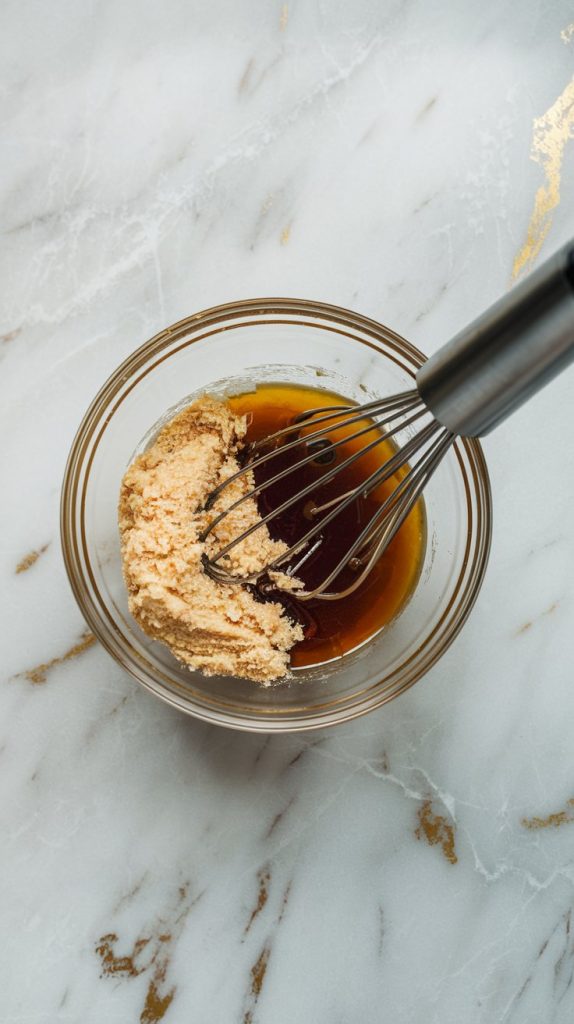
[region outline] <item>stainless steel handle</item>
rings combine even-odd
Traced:
[[[491,430],[574,360],[574,241],[572,241],[457,335],[422,366],[417,375],[417,385],[420,395],[437,420],[453,433],[465,436],[482,436]]]

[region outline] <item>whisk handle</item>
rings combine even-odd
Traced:
[[[455,434],[466,436],[484,436],[574,360],[574,241],[571,241],[456,336],[425,363],[417,373],[417,387],[422,398],[437,420]]]

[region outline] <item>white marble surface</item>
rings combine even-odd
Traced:
[[[58,539],[59,488],[68,447],[89,399],[121,358],[167,323],[219,301],[268,293],[314,297],[353,307],[386,322],[429,352],[510,285],[514,261],[537,260],[574,233],[574,39],[568,29],[574,10],[566,0],[464,3],[442,0],[323,0],[122,3],[33,0],[3,4],[0,164],[0,342],[2,665],[0,736],[1,1023],[172,1024],[565,1024],[574,1018],[574,822],[573,373],[566,374],[487,442],[497,517],[488,581],[463,635],[423,682],[382,711],[332,732],[269,739],[227,732],[186,719],[149,696],[88,638],[64,574]],[[33,565],[16,572],[30,552],[42,552]]]

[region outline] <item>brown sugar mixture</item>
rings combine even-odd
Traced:
[[[118,509],[124,574],[131,614],[147,634],[167,645],[181,662],[206,674],[234,675],[265,683],[285,676],[289,663],[289,650],[304,636],[301,626],[291,620],[280,603],[259,601],[249,588],[217,584],[204,573],[201,558],[207,546],[198,539],[210,520],[253,486],[249,473],[230,485],[208,515],[203,508],[210,492],[239,468],[237,456],[245,435],[245,417],[234,415],[225,404],[206,397],[190,405],[163,427],[151,447],[134,461],[123,478]],[[285,550],[285,546],[271,540],[264,526],[233,551],[230,569],[239,575],[258,570]],[[210,537],[209,545],[220,547],[260,518],[254,501],[249,500],[226,518]]]
[[[302,623],[306,636],[291,649],[291,667],[297,669],[325,663],[356,649],[382,630],[402,609],[417,583],[424,555],[426,537],[424,507],[419,501],[361,587],[348,597],[335,601],[297,601],[296,591],[281,598],[294,620]],[[234,413],[247,416],[247,441],[253,442],[289,425],[304,411],[325,406],[349,405],[348,401],[338,394],[319,389],[282,384],[259,385],[256,391],[228,399]],[[307,589],[312,589],[324,580],[396,486],[399,478],[397,474],[366,497],[362,496],[324,528],[322,545],[298,571],[298,576]],[[332,453],[325,451],[313,462],[289,475],[263,493],[259,500],[259,511],[263,515],[276,508],[296,491],[313,481],[319,481],[326,472],[355,452],[363,449],[375,436],[374,432],[342,445]],[[361,484],[396,452],[391,442],[383,441],[316,491],[321,505]],[[269,524],[273,536],[291,545],[313,525],[305,515],[306,498]],[[260,483],[302,458],[305,453],[298,447],[274,458],[255,471],[255,480]],[[350,435],[370,421],[366,420],[330,431],[329,436],[334,442]],[[329,590],[343,590],[356,578],[352,569],[345,569],[334,582]]]
[[[261,494],[258,505],[251,499],[229,514],[202,543],[199,538],[210,521],[247,491],[302,457],[300,448],[281,454],[262,467],[244,475],[224,490],[208,513],[203,509],[209,493],[238,469],[247,444],[292,423],[301,412],[321,406],[347,404],[343,397],[318,389],[272,383],[223,402],[203,397],[181,412],[161,430],[153,445],[131,464],[122,483],[119,512],[123,566],[130,610],[146,633],[166,644],[180,661],[207,674],[227,674],[267,683],[286,676],[289,666],[296,669],[325,663],[353,650],[378,633],[404,605],[418,579],[424,548],[424,511],[419,502],[364,584],[352,595],[339,601],[297,600],[297,591],[272,593],[265,601],[253,587],[219,584],[206,575],[201,555],[210,556],[304,485],[313,481],[365,444],[364,438],[346,442]],[[324,529],[323,543],[297,574],[309,590],[327,575],[396,484],[396,477],[357,501]],[[240,576],[256,571],[275,559],[310,528],[302,506],[297,505],[268,526],[261,526],[232,551],[225,568]],[[321,503],[356,486],[382,465],[395,451],[387,441],[382,443],[321,487]],[[329,436],[335,441],[356,431],[361,424],[335,428]],[[332,586],[341,590],[353,580],[353,571],[346,568]]]

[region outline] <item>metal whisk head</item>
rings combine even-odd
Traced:
[[[322,543],[322,533],[327,525],[361,497],[365,497],[393,477],[396,482],[394,488],[355,538],[350,538],[348,549],[322,581],[312,589],[296,590],[297,600],[338,600],[351,594],[361,586],[414,507],[429,479],[456,437],[432,417],[417,390],[413,390],[358,406],[329,406],[308,410],[288,426],[251,445],[246,464],[211,493],[205,508],[210,508],[232,482],[286,453],[300,449],[301,457],[253,487],[215,517],[201,538],[205,540],[225,517],[249,499],[256,498],[281,481],[292,479],[294,493],[210,557],[204,556],[204,568],[211,578],[225,584],[261,583],[264,592],[282,588],[272,582],[274,569],[294,577]],[[305,498],[304,515],[310,527],[281,555],[259,571],[241,577],[233,573],[225,565],[230,551],[264,525],[268,525]],[[320,501],[320,489],[367,453],[416,424],[416,432],[382,464],[355,487],[327,501]],[[303,487],[298,486],[298,472],[312,462],[323,462],[326,468],[322,476]],[[364,437],[365,444],[330,468],[328,464],[339,448]],[[350,584],[338,590],[335,582],[345,569],[351,569],[355,576]],[[345,436],[337,436],[343,427]],[[357,426],[348,434],[347,428]]]
[[[279,569],[294,577],[322,543],[322,530],[363,496],[367,496],[386,481],[394,480],[392,490],[350,542],[347,550],[319,584],[296,594],[298,600],[336,600],[352,594],[363,583],[415,505],[427,483],[456,437],[484,436],[574,360],[574,241],[569,243],[430,358],[419,369],[414,390],[359,406],[333,406],[309,410],[292,424],[251,446],[248,464],[211,494],[208,508],[232,481],[301,446],[301,457],[287,467],[256,485],[216,517],[204,534],[205,539],[223,518],[244,502],[257,497],[281,481],[292,478],[293,494],[205,561],[205,570],[215,579],[226,584],[253,583]],[[241,541],[301,502],[302,515],[312,524],[287,550],[261,571],[240,577],[231,572],[226,557]],[[374,448],[407,430],[407,440],[357,486],[321,503],[319,489]],[[304,487],[298,486],[297,472],[353,440],[365,437],[365,444]],[[342,438],[329,438],[340,428],[356,425],[357,429]],[[345,580],[339,589],[328,589],[344,572]]]

